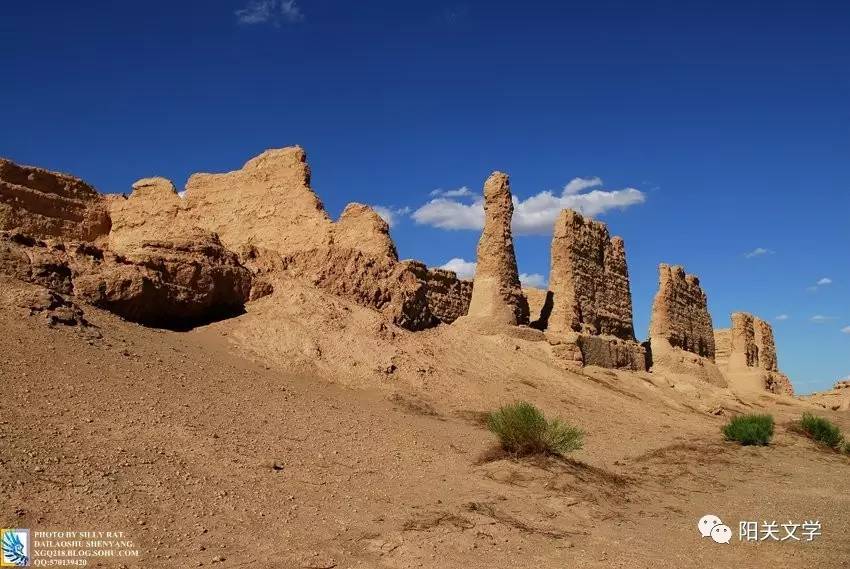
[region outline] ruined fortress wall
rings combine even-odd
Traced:
[[[715,336],[718,346],[723,346],[723,357],[718,359],[718,363],[733,385],[740,389],[762,389],[777,394],[794,395],[793,387],[789,378],[779,370],[773,330],[769,323],[748,313],[736,312],[731,315],[732,324],[731,328],[715,330]]]
[[[552,310],[554,296],[551,291],[529,287],[523,287],[523,293],[526,297],[528,303],[529,309],[530,326],[537,329],[544,330],[548,327],[548,320]]]
[[[594,335],[608,335],[627,340],[634,340],[631,293],[623,239],[617,237],[611,238],[605,223],[585,218],[574,210],[564,209],[555,223],[551,248],[550,289],[553,293],[553,306],[548,322],[548,331],[557,332],[573,331]]]
[[[755,338],[755,329],[754,318],[751,314],[740,312],[736,312],[731,315],[732,326],[731,329],[731,351],[729,359],[729,368],[755,367],[759,367],[759,350]]]
[[[731,353],[731,329],[717,329],[714,331],[715,347],[715,361],[717,365],[722,367],[728,365],[728,361]]]
[[[271,266],[282,265],[263,277],[263,289],[272,289],[275,276],[305,280],[326,291],[380,311],[398,326],[413,330],[426,328],[439,322],[430,311],[427,300],[426,269],[420,263],[399,261],[387,224],[370,207],[355,203],[349,204],[335,223],[330,219],[322,203],[310,186],[310,170],[304,150],[297,146],[268,150],[250,160],[239,170],[221,174],[195,174],[188,181],[183,208],[178,217],[180,221],[218,233],[226,245],[239,251],[262,251],[263,257],[280,256],[280,262],[265,263]]]
[[[241,169],[221,174],[198,173],[191,176],[186,185],[185,209],[181,214],[189,224],[217,233],[226,246],[235,250],[245,246],[253,246],[288,254],[292,254],[328,245],[331,240],[331,222],[322,203],[310,187],[310,170],[304,150],[297,146],[269,150],[247,161]]]
[[[138,246],[145,241],[165,239],[170,236],[188,232],[188,228],[177,222],[177,218],[182,206],[182,202],[173,183],[168,179],[156,177],[140,179],[132,185],[133,190],[129,197],[118,196],[110,202],[110,213],[112,225],[109,235],[109,247],[117,251],[124,251]]]
[[[517,267],[511,229],[513,206],[508,175],[494,171],[484,184],[484,198],[485,222],[477,250],[477,265],[469,311],[469,317],[486,320],[493,324],[514,325],[529,324],[529,313],[527,301],[521,289]]]
[[[650,329],[650,339],[664,339],[673,347],[682,349],[713,361],[715,357],[715,342],[712,321],[707,305],[707,298],[696,276],[685,273],[683,267],[661,264],[659,268],[660,278],[659,290],[654,301]]]
[[[18,230],[33,237],[45,239],[54,238],[85,241],[94,241],[107,235],[110,229],[107,200],[88,184],[76,177],[33,167],[19,165],[4,159],[0,159],[0,230]]]
[[[426,282],[427,290],[426,295],[430,311],[440,322],[448,324],[467,314],[472,294],[473,282],[458,279],[454,272],[442,269],[429,269],[426,276]]]
[[[759,367],[768,371],[778,371],[778,364],[774,337],[772,328],[770,324],[754,316],[753,322],[754,326],[754,334],[755,344],[758,351]]]

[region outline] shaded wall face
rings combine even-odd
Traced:
[[[440,269],[431,269],[427,271],[426,281],[428,306],[431,312],[439,321],[447,324],[452,322],[458,318],[467,314],[472,294],[473,286],[472,281],[459,280],[453,272]]]
[[[759,365],[762,369],[769,371],[778,371],[778,363],[774,338],[772,327],[766,322],[758,318],[754,318],[754,338],[756,347],[758,351]]]
[[[685,273],[683,267],[660,265],[660,286],[654,301],[650,332],[650,338],[662,338],[668,341],[671,346],[679,348],[714,361],[716,352],[713,325],[707,306],[707,298],[696,277]]]
[[[734,313],[731,318],[732,322],[731,335],[731,352],[729,362],[732,367],[759,367],[759,350],[755,340],[755,332],[754,319],[752,315],[744,313]]]
[[[611,238],[604,223],[587,219],[570,210],[564,210],[556,221],[551,251],[550,289],[553,294],[552,312],[549,318],[548,329],[555,332],[573,331],[595,335],[609,335],[628,340],[634,340],[631,296],[624,244],[621,238]]]

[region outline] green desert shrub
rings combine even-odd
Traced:
[[[797,426],[802,433],[812,439],[824,445],[837,450],[845,449],[844,438],[839,427],[827,419],[808,412],[804,412]]]
[[[506,452],[518,456],[537,454],[565,455],[582,447],[583,432],[557,419],[548,420],[538,408],[527,402],[522,401],[501,407],[487,416],[487,428],[499,438],[501,446]]]
[[[748,415],[743,415],[732,418],[722,429],[724,435],[727,440],[736,441],[744,445],[767,445],[770,441],[774,432],[774,421],[772,415],[765,415],[752,414]]]

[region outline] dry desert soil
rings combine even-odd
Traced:
[[[122,531],[139,545],[141,557],[129,561],[90,560],[93,567],[403,568],[760,567],[846,567],[850,558],[850,458],[820,447],[786,428],[810,403],[765,393],[743,394],[655,374],[588,368],[570,372],[553,364],[548,344],[528,335],[474,335],[452,325],[415,333],[386,325],[378,313],[299,285],[280,286],[273,295],[248,304],[245,315],[178,333],[133,324],[95,308],[84,308],[88,326],[53,324],[16,302],[32,286],[5,278],[0,283],[0,386],[0,518],[7,527]],[[585,430],[585,447],[568,459],[514,460],[493,454],[495,439],[481,423],[482,413],[523,398]],[[736,531],[740,520],[820,520],[823,534],[810,542],[739,542]],[[777,435],[768,447],[744,447],[723,440],[720,429],[729,416],[742,412],[771,412],[777,419]],[[731,544],[719,545],[697,533],[697,519],[711,512],[735,530]],[[850,431],[848,413],[818,411]]]

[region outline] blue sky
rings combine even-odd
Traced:
[[[341,1],[153,0],[146,2],[6,2],[0,24],[0,51],[3,55],[1,156],[78,175],[105,192],[126,192],[137,178],[162,174],[181,186],[192,172],[231,170],[266,148],[300,144],[308,151],[315,189],[335,217],[349,200],[384,206],[395,212],[392,232],[402,255],[439,266],[454,258],[474,260],[477,232],[474,194],[494,168],[509,172],[524,226],[515,240],[521,273],[547,278],[549,258],[548,216],[562,203],[590,208],[627,242],[638,337],[645,337],[660,262],[682,264],[702,279],[717,327],[727,325],[730,311],[747,310],[774,322],[781,365],[801,392],[825,388],[850,373],[850,43],[847,39],[848,2],[538,2]]]

